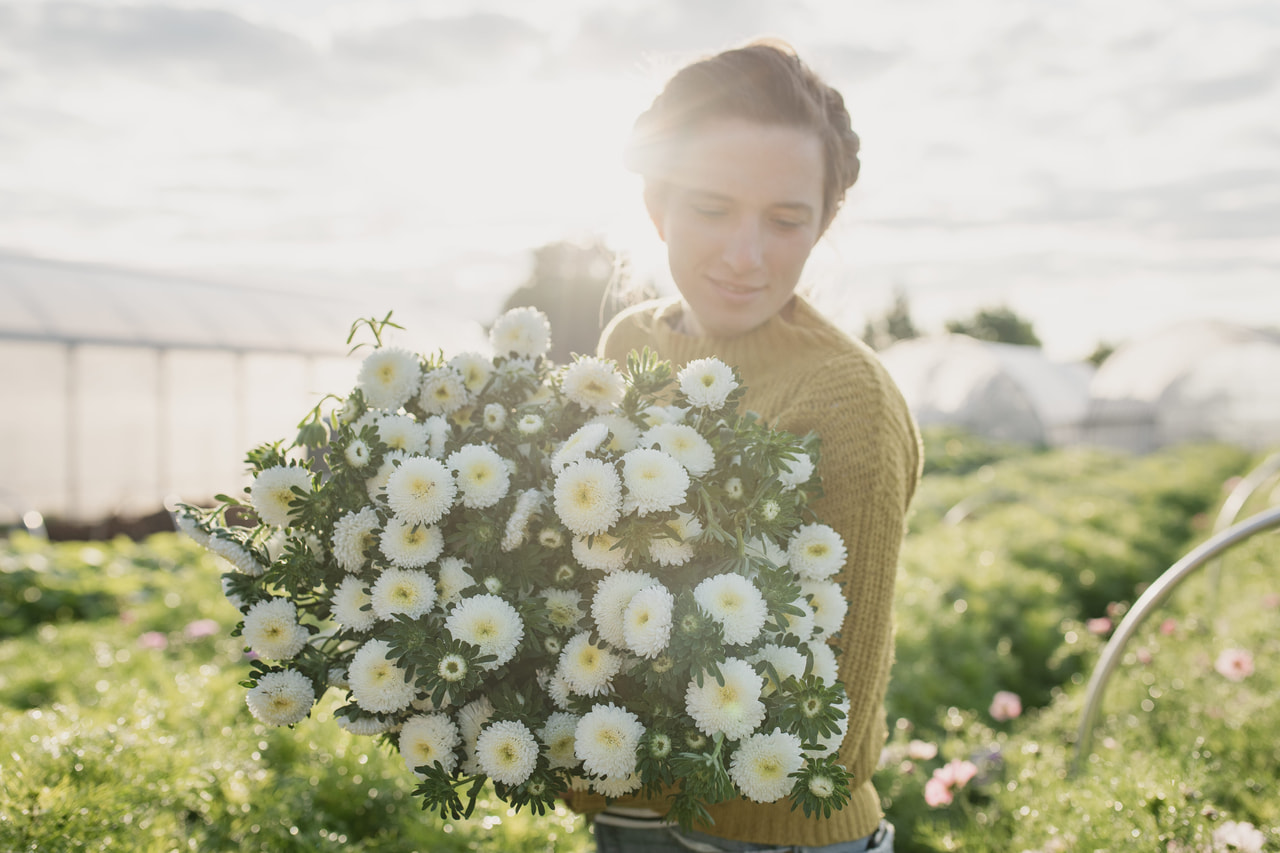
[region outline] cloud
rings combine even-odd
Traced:
[[[476,14],[464,17],[433,19],[418,18],[378,29],[340,35],[333,43],[333,55],[337,60],[368,72],[389,74],[413,83],[452,84],[471,80],[507,77],[541,64],[547,45],[547,37],[532,26],[515,18],[493,14]]]
[[[211,9],[183,9],[161,6],[103,7],[78,3],[51,2],[0,6],[0,44],[22,59],[23,71],[54,76],[121,73],[146,75],[187,73],[221,82],[242,84],[282,79],[313,72],[317,59],[314,49],[300,39],[285,32],[252,24],[233,14]]]

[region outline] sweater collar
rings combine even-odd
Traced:
[[[689,335],[679,330],[680,320],[685,307],[679,298],[675,298],[656,310],[653,334],[657,351],[679,367],[694,359],[713,356],[748,373],[776,364],[782,354],[790,353],[812,335],[820,317],[810,303],[797,294],[783,309],[759,326],[740,335],[726,337]]]

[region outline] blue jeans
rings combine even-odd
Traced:
[[[610,825],[596,821],[594,827],[597,853],[893,853],[894,831],[892,825],[883,820],[875,833],[865,838],[818,847],[783,845],[770,845],[725,839],[695,831],[688,831],[660,825],[636,828]]]

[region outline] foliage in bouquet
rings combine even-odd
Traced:
[[[845,729],[846,700],[831,644],[848,609],[836,576],[847,556],[838,533],[813,518],[817,441],[773,430],[737,406],[744,390],[732,369],[713,358],[692,362],[678,373],[647,351],[631,355],[624,375],[612,361],[585,356],[559,367],[545,359],[551,332],[543,315],[518,308],[497,320],[491,335],[495,356],[425,357],[381,344],[388,319],[366,321],[378,344],[362,365],[356,387],[332,413],[314,409],[291,446],[279,441],[248,453],[253,479],[246,502],[222,495],[215,509],[180,508],[178,521],[191,536],[232,563],[223,590],[244,616],[236,631],[257,659],[247,683],[249,709],[263,723],[289,726],[304,719],[325,689],[343,691],[349,701],[336,712],[344,729],[387,741],[417,776],[425,807],[453,817],[469,814],[486,777],[506,802],[541,813],[567,790],[589,790],[613,798],[634,793],[669,798],[672,817],[685,825],[710,821],[704,806],[736,796],[767,803],[787,796],[807,814],[828,815],[848,802],[850,779],[834,756]]]

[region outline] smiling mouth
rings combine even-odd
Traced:
[[[736,295],[751,295],[763,291],[765,286],[750,286],[742,285],[721,279],[711,278],[712,284],[717,288]]]

